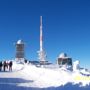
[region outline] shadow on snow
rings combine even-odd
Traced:
[[[18,86],[18,84],[23,83],[31,83],[34,81],[30,80],[26,80],[18,78],[0,78],[0,90],[90,90],[90,85],[87,85],[86,87],[82,87],[78,86],[82,84],[71,85],[73,84],[71,83],[69,83],[63,86],[55,87],[39,88],[37,87],[38,88],[34,87],[36,88],[32,87]]]

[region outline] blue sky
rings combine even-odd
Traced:
[[[25,50],[26,58],[28,58],[30,60],[37,60],[37,52],[39,49],[39,32],[40,18],[41,14],[43,17],[43,21],[44,43],[44,47],[47,54],[48,60],[50,60],[52,62],[56,62],[57,56],[62,52],[66,52],[69,56],[73,58],[73,61],[78,60],[80,60],[81,65],[84,67],[89,67],[90,65],[90,1],[88,0],[1,0],[0,3],[0,60],[9,59],[11,59],[15,57],[15,47],[14,43],[19,39],[22,39],[25,43]]]

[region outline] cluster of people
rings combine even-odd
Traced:
[[[12,67],[13,63],[12,61],[2,61],[4,62],[0,61],[0,71],[6,71],[7,70],[12,71]]]

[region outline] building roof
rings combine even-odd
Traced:
[[[17,44],[23,44],[25,43],[21,40],[19,40],[18,39]]]
[[[62,53],[57,57],[60,58],[71,58],[69,57],[68,57],[66,53]]]
[[[61,53],[59,56],[59,58],[67,57],[67,54],[65,53]]]

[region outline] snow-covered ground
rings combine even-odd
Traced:
[[[47,90],[73,90],[71,89],[76,90],[90,90],[90,72],[85,70],[86,69],[79,69],[74,66],[74,71],[65,69],[66,68],[61,68],[57,67],[54,65],[42,67],[37,67],[33,65],[29,64],[18,64],[15,62],[14,61],[13,67],[13,71],[11,72],[0,72],[0,90],[44,90],[42,89]]]

